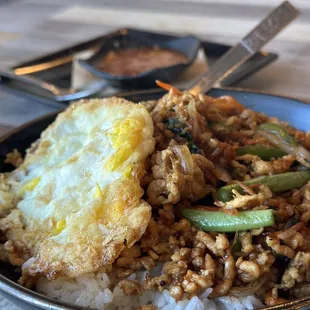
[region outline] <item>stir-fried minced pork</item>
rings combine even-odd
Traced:
[[[158,152],[152,156],[152,177],[153,179],[148,186],[147,193],[149,203],[154,206],[164,204],[170,203],[174,204],[179,202],[182,197],[192,201],[196,201],[204,197],[212,191],[211,185],[207,183],[208,174],[212,174],[210,167],[215,169],[212,163],[204,157],[200,155],[189,155],[192,162],[190,169],[192,171],[183,171],[182,166],[181,159],[174,153],[172,147],[168,147],[166,150]],[[188,158],[184,160],[189,160]]]
[[[118,278],[118,285],[125,295],[139,296],[146,290],[152,289],[158,292],[168,292],[177,302],[210,291],[209,299],[228,295],[240,297],[254,295],[270,306],[310,295],[310,190],[308,160],[308,151],[310,147],[310,135],[276,119],[246,108],[230,96],[218,98],[192,94],[171,89],[167,94],[158,100],[142,102],[152,117],[154,127],[155,149],[145,160],[140,184],[144,191],[143,199],[152,207],[152,216],[142,237],[131,246],[126,246],[105,272]],[[22,265],[28,253],[18,252],[13,242],[2,236],[3,242],[0,246],[0,259],[18,266]],[[261,225],[251,226],[253,219],[245,225],[238,223],[230,230],[223,229],[228,222],[243,214],[254,214],[250,212],[270,215],[273,220]],[[5,198],[13,205],[16,201],[7,195],[11,185],[5,184],[5,176],[0,177],[0,198]],[[200,216],[185,218],[184,209],[206,214],[202,221]],[[20,165],[20,159],[16,150],[8,156],[8,162]],[[20,280],[29,287],[37,281],[25,273]],[[143,270],[147,272],[142,283],[135,279],[135,273]],[[155,306],[149,303],[138,308],[142,310],[154,310]],[[215,213],[218,217],[216,221],[211,220]],[[6,216],[9,210],[5,209],[2,216]],[[295,177],[300,174],[303,179]]]

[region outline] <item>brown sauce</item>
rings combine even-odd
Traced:
[[[173,65],[185,63],[188,61],[187,57],[182,53],[174,50],[158,48],[132,48],[130,49],[125,49],[117,51],[109,52],[105,58],[97,66],[102,70],[112,75],[119,76],[135,76],[141,73],[155,69],[160,68],[168,67]]]

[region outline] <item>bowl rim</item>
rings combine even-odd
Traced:
[[[212,88],[212,90],[224,90],[231,91],[244,92],[269,96],[276,97],[283,99],[293,100],[298,102],[302,104],[310,105],[310,100],[297,98],[297,97],[278,94],[277,92],[270,92],[248,88],[229,86],[231,87],[222,87]],[[31,125],[44,119],[58,114],[69,106],[64,106],[64,108],[59,109],[55,111],[47,113],[10,130],[5,134],[0,137],[0,143],[4,142],[7,139],[14,134],[26,128]],[[112,96],[123,97],[137,95],[150,94],[155,93],[153,94],[164,92],[164,90],[159,88],[153,88],[155,89],[150,89],[130,91],[121,92]],[[99,98],[107,98],[111,96],[101,97]],[[85,98],[81,100],[88,100],[88,98]]]
[[[58,310],[78,310],[91,309],[80,306],[56,300],[24,287],[17,283],[0,274],[0,292],[2,292],[6,295],[10,295],[15,298],[30,305],[43,308],[41,309]],[[247,93],[264,95],[284,99],[293,100],[302,104],[310,105],[310,100],[304,100],[293,97],[280,95],[275,93],[239,87],[220,87],[218,88],[213,88],[219,90],[236,91],[240,93]],[[15,134],[34,124],[50,117],[55,116],[55,117],[66,108],[45,114],[26,123],[11,130],[0,138],[0,143],[4,142]],[[265,310],[296,309],[300,309],[303,307],[310,305],[310,297],[306,297],[278,305],[262,308],[260,309]],[[148,94],[156,94],[164,91],[161,89],[149,89],[147,90],[134,91],[128,92],[124,92],[116,95],[121,97]]]

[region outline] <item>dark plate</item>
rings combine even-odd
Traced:
[[[112,85],[116,87],[128,89],[132,88],[139,89],[151,88],[156,86],[155,81],[160,80],[166,82],[173,82],[177,76],[187,68],[195,61],[200,45],[200,40],[193,36],[180,37],[150,32],[129,29],[110,36],[103,41],[99,50],[93,56],[86,60],[79,60],[79,64],[95,76],[106,80]],[[160,68],[144,72],[133,77],[131,76],[116,76],[99,69],[97,65],[109,52],[127,48],[142,48],[145,47],[156,47],[168,49],[180,52],[186,56],[188,60],[183,64],[179,64],[163,68]]]
[[[215,97],[226,95],[232,95],[244,105],[256,111],[263,112],[270,116],[277,117],[284,121],[288,122],[300,130],[310,131],[310,105],[295,99],[237,89],[213,89],[209,94]],[[84,308],[67,304],[53,300],[23,287],[14,282],[18,277],[14,271],[14,267],[2,263],[0,266],[0,290],[8,299],[22,307],[22,309],[32,309],[67,310],[71,309],[80,310]],[[13,131],[0,140],[0,171],[9,171],[12,167],[4,163],[5,154],[15,148],[23,152],[29,147],[31,143],[37,139],[42,131],[55,119],[57,113],[53,113],[33,121]],[[135,102],[146,100],[156,99],[165,94],[160,90],[155,91],[142,91],[138,94],[124,94],[124,97]],[[302,305],[304,310],[310,303],[310,298],[308,297],[296,301],[267,308],[270,309],[302,309],[297,305]]]
[[[112,37],[130,31],[135,31],[135,30],[125,28],[90,40],[62,50],[20,64],[11,69],[13,69],[20,74],[30,74],[41,79],[51,82],[60,87],[69,88],[71,87],[71,81],[72,61],[74,54],[87,50],[91,50],[98,51],[103,42]],[[239,70],[232,74],[229,79],[224,81],[224,84],[228,86],[232,85],[259,70],[274,61],[277,57],[277,55],[272,53],[260,52],[243,64]],[[211,64],[225,53],[231,46],[209,42],[210,41],[202,41],[202,46],[204,49],[206,55]]]

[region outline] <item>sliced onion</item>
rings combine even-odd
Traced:
[[[237,184],[242,188],[242,189],[250,195],[254,195],[255,194],[254,192],[250,187],[243,183],[237,180],[233,182]]]
[[[222,181],[228,183],[232,181],[232,179],[230,175],[227,170],[223,167],[217,164],[215,164],[215,168],[212,171],[217,178]]]
[[[310,164],[306,161],[310,161],[310,152],[305,148],[301,145],[292,145],[280,139],[275,135],[264,131],[259,129],[258,133],[262,136],[268,141],[282,150],[289,154],[296,156],[296,158],[300,163],[309,168],[310,168]]]
[[[188,105],[188,111],[191,122],[192,128],[192,134],[194,141],[197,141],[200,135],[206,131],[205,128],[205,121],[203,117],[198,113],[196,107],[196,103],[193,101],[191,101]]]
[[[197,111],[194,102],[190,102],[188,105],[188,111],[191,121],[192,129],[192,133],[194,140],[198,137],[198,131],[199,127],[198,120]]]
[[[180,160],[181,166],[184,173],[184,174],[192,176],[193,174],[194,165],[192,155],[186,145],[174,145],[170,147],[172,150]]]

